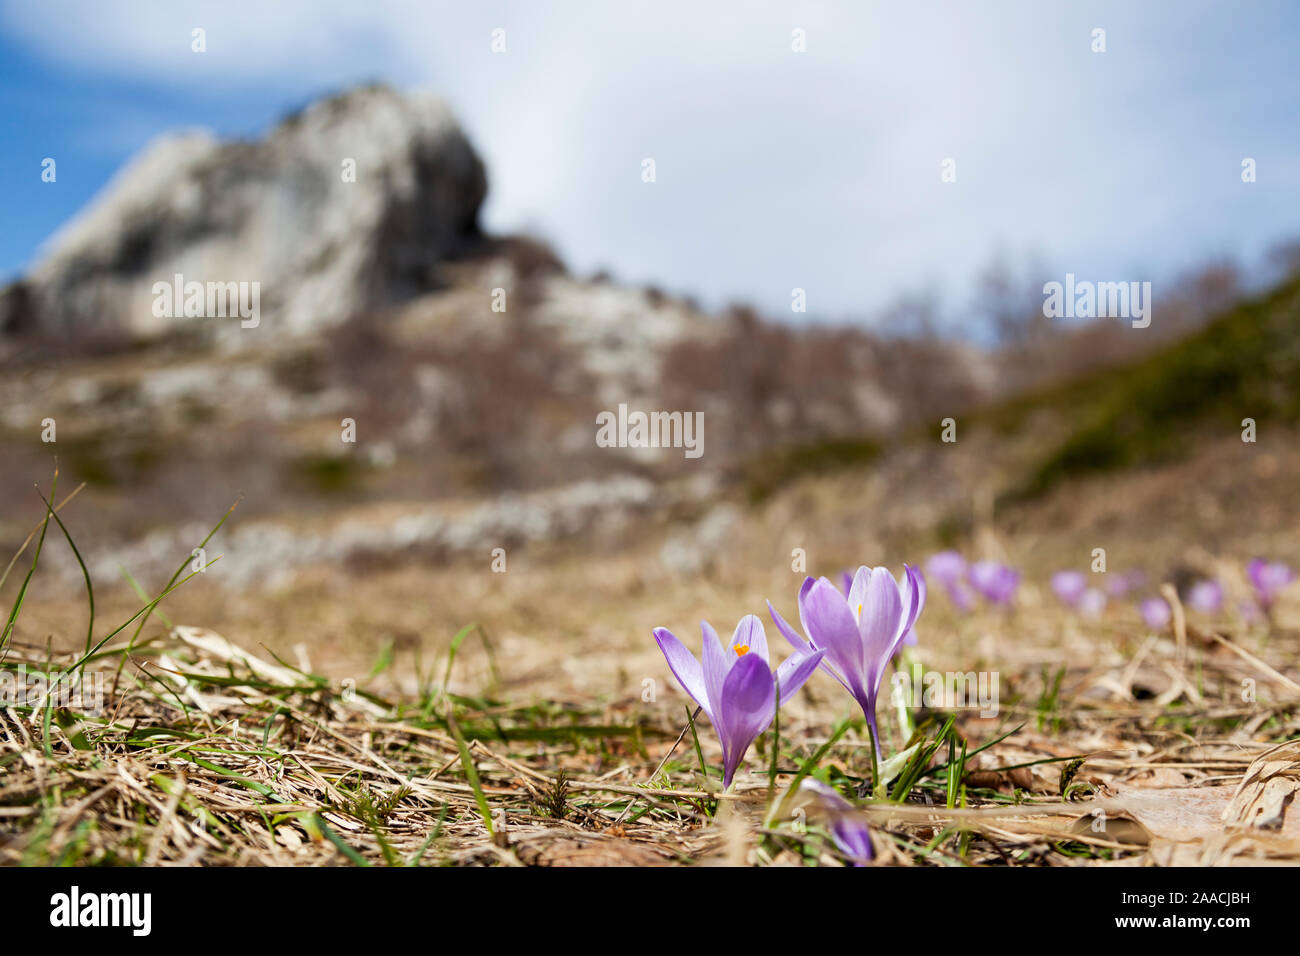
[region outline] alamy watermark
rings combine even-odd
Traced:
[[[260,323],[260,281],[237,281],[186,281],[182,273],[176,273],[171,282],[156,281],[150,289],[154,297],[152,313],[157,318],[214,318],[239,317],[241,328],[256,328]]]
[[[152,894],[147,892],[120,893],[81,891],[79,885],[72,885],[67,893],[54,893],[50,899],[51,910],[49,920],[51,926],[59,928],[100,927],[114,927],[129,928],[135,937],[148,936],[151,932]]]
[[[892,678],[892,703],[896,706],[950,710],[978,710],[981,718],[992,718],[999,714],[999,672],[950,672],[924,671],[919,662],[914,661],[910,668],[897,670]]]
[[[1048,318],[1131,318],[1133,328],[1147,328],[1152,322],[1151,282],[1105,282],[1077,281],[1074,273],[1066,273],[1065,282],[1049,281],[1043,285],[1044,302],[1043,315]]]
[[[703,412],[629,411],[627,404],[619,404],[617,412],[603,411],[596,416],[596,443],[598,447],[647,448],[682,448],[687,459],[699,458],[703,453]]]
[[[56,707],[64,707],[79,713],[98,716],[102,714],[105,697],[105,673],[96,672],[88,676],[68,671],[51,673],[33,670],[29,671],[25,663],[19,663],[14,670],[0,670],[0,707],[15,706],[42,708],[50,704]]]

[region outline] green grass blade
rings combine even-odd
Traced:
[[[21,611],[32,578],[38,563],[52,512],[46,500],[46,514],[41,526],[39,537],[31,565],[12,606],[8,620],[3,631],[0,635],[0,658],[4,654]],[[53,498],[57,486],[58,472],[56,467],[53,479],[50,498]]]
[[[458,746],[460,754],[460,761],[468,782],[473,791],[478,808],[490,837],[495,837],[490,809],[485,792],[483,791],[476,767],[468,746],[449,708],[447,715],[447,724]]]
[[[64,535],[73,553],[82,572],[88,594],[89,612],[89,620],[85,646],[88,651],[93,638],[93,629],[95,610],[93,587],[88,569],[72,537],[56,511],[45,497],[41,495],[42,501],[46,504],[48,513],[53,518]]]

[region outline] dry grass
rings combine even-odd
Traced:
[[[405,865],[650,865],[680,863],[826,864],[844,861],[810,809],[786,793],[796,773],[811,770],[848,793],[870,794],[870,765],[856,724],[822,751],[834,728],[804,710],[783,716],[776,792],[771,789],[769,735],[730,794],[718,794],[716,749],[706,722],[698,728],[709,777],[700,777],[692,740],[666,707],[648,714],[634,699],[587,707],[450,693],[445,683],[455,661],[439,661],[410,699],[385,699],[240,649],[212,632],[177,626],[150,643],[105,645],[86,668],[86,688],[103,675],[103,713],[76,706],[9,706],[0,711],[0,861],[6,864]],[[1002,675],[1011,689],[995,722],[963,710],[915,782],[893,797],[863,800],[880,863],[904,865],[1063,865],[1160,862],[1300,862],[1300,826],[1284,814],[1300,781],[1300,744],[1274,744],[1300,732],[1297,686],[1281,671],[1294,659],[1295,636],[1274,637],[1259,656],[1227,637],[1192,629],[1183,635],[1132,637],[1140,645],[1131,657],[1037,676],[1028,658]],[[4,666],[54,674],[75,661],[38,646],[15,645]],[[922,709],[914,740],[929,740],[946,725],[944,712]],[[1256,681],[1258,700],[1232,703],[1246,677]]]
[[[806,548],[816,571],[832,572],[853,560],[914,561],[939,543],[931,529],[961,508],[947,471],[975,473],[988,448],[965,438],[942,468],[922,455],[891,456],[874,472],[805,479],[756,508],[736,507],[735,523],[697,571],[673,572],[657,559],[666,540],[685,534],[698,555],[705,545],[691,527],[640,527],[628,548],[588,552],[576,546],[512,551],[508,575],[465,564],[311,569],[285,590],[234,595],[217,584],[220,563],[170,596],[132,646],[132,624],[85,661],[87,677],[105,675],[104,708],[0,705],[0,864],[462,865],[843,864],[815,808],[786,795],[804,770],[854,796],[870,821],[880,864],[989,866],[1300,863],[1294,795],[1300,782],[1300,604],[1290,594],[1268,624],[1184,617],[1184,627],[1158,636],[1145,630],[1131,604],[1115,602],[1097,622],[1074,618],[1045,591],[1046,574],[1103,544],[1115,570],[1143,565],[1154,587],[1184,571],[1221,578],[1233,607],[1241,589],[1240,556],[1285,555],[1300,504],[1286,478],[1297,464],[1289,451],[1273,451],[1266,469],[1235,441],[1183,465],[1090,484],[986,520],[976,501],[968,549],[1011,557],[1028,574],[1015,613],[956,614],[936,592],[923,618],[916,658],[928,671],[997,671],[1001,698],[997,717],[939,707],[912,710],[913,730],[882,700],[887,752],[922,741],[939,744],[911,778],[875,794],[860,716],[834,683],[816,675],[782,713],[774,789],[771,733],[761,737],[731,793],[718,794],[719,751],[706,720],[697,727],[707,778],[684,726],[684,703],[648,633],[662,623],[697,648],[699,617],[725,629],[768,597],[789,617],[800,576],[790,569],[791,548]],[[0,671],[65,672],[83,656],[87,608],[63,582],[36,577]],[[97,594],[97,620],[123,620],[140,608],[122,588]],[[158,624],[167,618],[217,626],[232,642],[199,628]]]

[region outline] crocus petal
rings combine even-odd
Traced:
[[[748,647],[747,654],[754,654],[762,659],[765,663],[769,663],[769,653],[764,629],[761,621],[757,616],[750,614],[741,619],[734,632],[730,650],[734,655],[736,646]]]
[[[833,788],[816,780],[805,779],[801,784],[801,790],[812,794],[830,819],[830,830],[832,838],[841,851],[858,865],[862,865],[873,858],[873,849],[867,824],[863,815],[855,812],[852,804]]]
[[[712,719],[708,696],[705,686],[701,665],[691,652],[667,628],[654,628],[654,636],[672,672],[685,691]]]
[[[847,813],[840,815],[836,815],[831,826],[831,835],[838,848],[858,866],[862,866],[873,859],[873,848],[868,825],[864,816],[858,814]]]
[[[897,582],[886,568],[874,568],[871,572],[859,625],[869,680],[866,686],[870,692],[877,682],[877,675],[892,656],[896,641],[900,641],[905,634],[902,601]],[[913,587],[913,603],[916,594]]]
[[[825,651],[816,651],[810,654],[793,655],[785,660],[778,668],[776,677],[780,693],[780,703],[783,707],[786,702],[806,681],[822,662]]]
[[[801,586],[798,597],[798,608],[802,627],[805,634],[809,636],[810,640],[814,640],[811,629],[809,627],[805,606],[808,595],[817,580],[808,575],[805,579]]]
[[[768,605],[769,611],[778,629],[800,655],[805,655],[818,652],[812,642],[798,634],[789,624],[775,609],[769,600]],[[843,677],[826,658],[821,657],[821,668],[842,686],[851,693],[854,693]]]
[[[915,622],[924,609],[927,596],[927,584],[925,576],[920,569],[904,564],[904,577],[899,584],[900,592],[903,596],[905,605],[905,611],[908,621],[907,629],[901,644],[916,645],[918,641],[914,628]],[[915,583],[915,593],[909,586],[908,581]],[[908,598],[914,593],[914,598],[909,605]]]
[[[847,594],[847,599],[850,609],[854,615],[855,619],[860,619],[863,607],[869,600],[868,587],[873,569],[863,566],[856,571]]]
[[[811,587],[802,603],[809,637],[815,646],[826,651],[829,659],[840,671],[852,692],[858,697],[862,697],[866,673],[862,642],[858,626],[843,596],[827,579],[821,578]],[[894,602],[899,599],[894,588]]]
[[[835,789],[829,785],[810,777],[802,780],[800,784],[800,790],[810,792],[829,808],[837,810],[848,810],[853,806]]]
[[[709,622],[701,621],[703,636],[702,672],[712,717],[719,713],[723,687],[735,655],[724,651],[719,637]]]
[[[729,786],[736,770],[752,742],[772,721],[776,705],[772,673],[764,661],[755,656],[745,655],[732,668],[725,681],[715,723],[724,750],[724,787]]]
[[[796,650],[801,653],[810,653],[813,649],[811,643],[797,633],[775,609],[769,600],[767,604],[772,619],[779,631]]]
[[[926,596],[926,585],[924,577],[918,569],[905,564],[903,577],[897,582],[902,606],[902,619],[901,632],[894,644],[894,653],[902,643],[915,644],[914,624],[924,607]]]

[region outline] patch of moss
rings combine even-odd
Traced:
[[[161,460],[161,454],[150,436],[102,432],[90,435],[62,438],[56,446],[61,456],[68,464],[70,475],[92,486],[110,488],[130,485],[143,479]]]
[[[1234,308],[1193,335],[1130,366],[1055,393],[1051,400],[1069,406],[1079,424],[1064,442],[1051,452],[1012,497],[1037,497],[1065,479],[1170,460],[1185,454],[1205,427],[1239,432],[1244,418],[1291,422],[1300,419],[1300,282],[1292,281],[1267,295]]]
[[[316,492],[324,494],[339,494],[353,489],[358,484],[362,468],[352,456],[338,456],[316,455],[299,459],[295,469],[300,477]]]
[[[879,457],[883,447],[877,442],[867,438],[829,439],[785,449],[752,464],[746,470],[745,486],[750,500],[756,503],[765,500],[781,488],[802,477],[858,467],[871,463]]]

